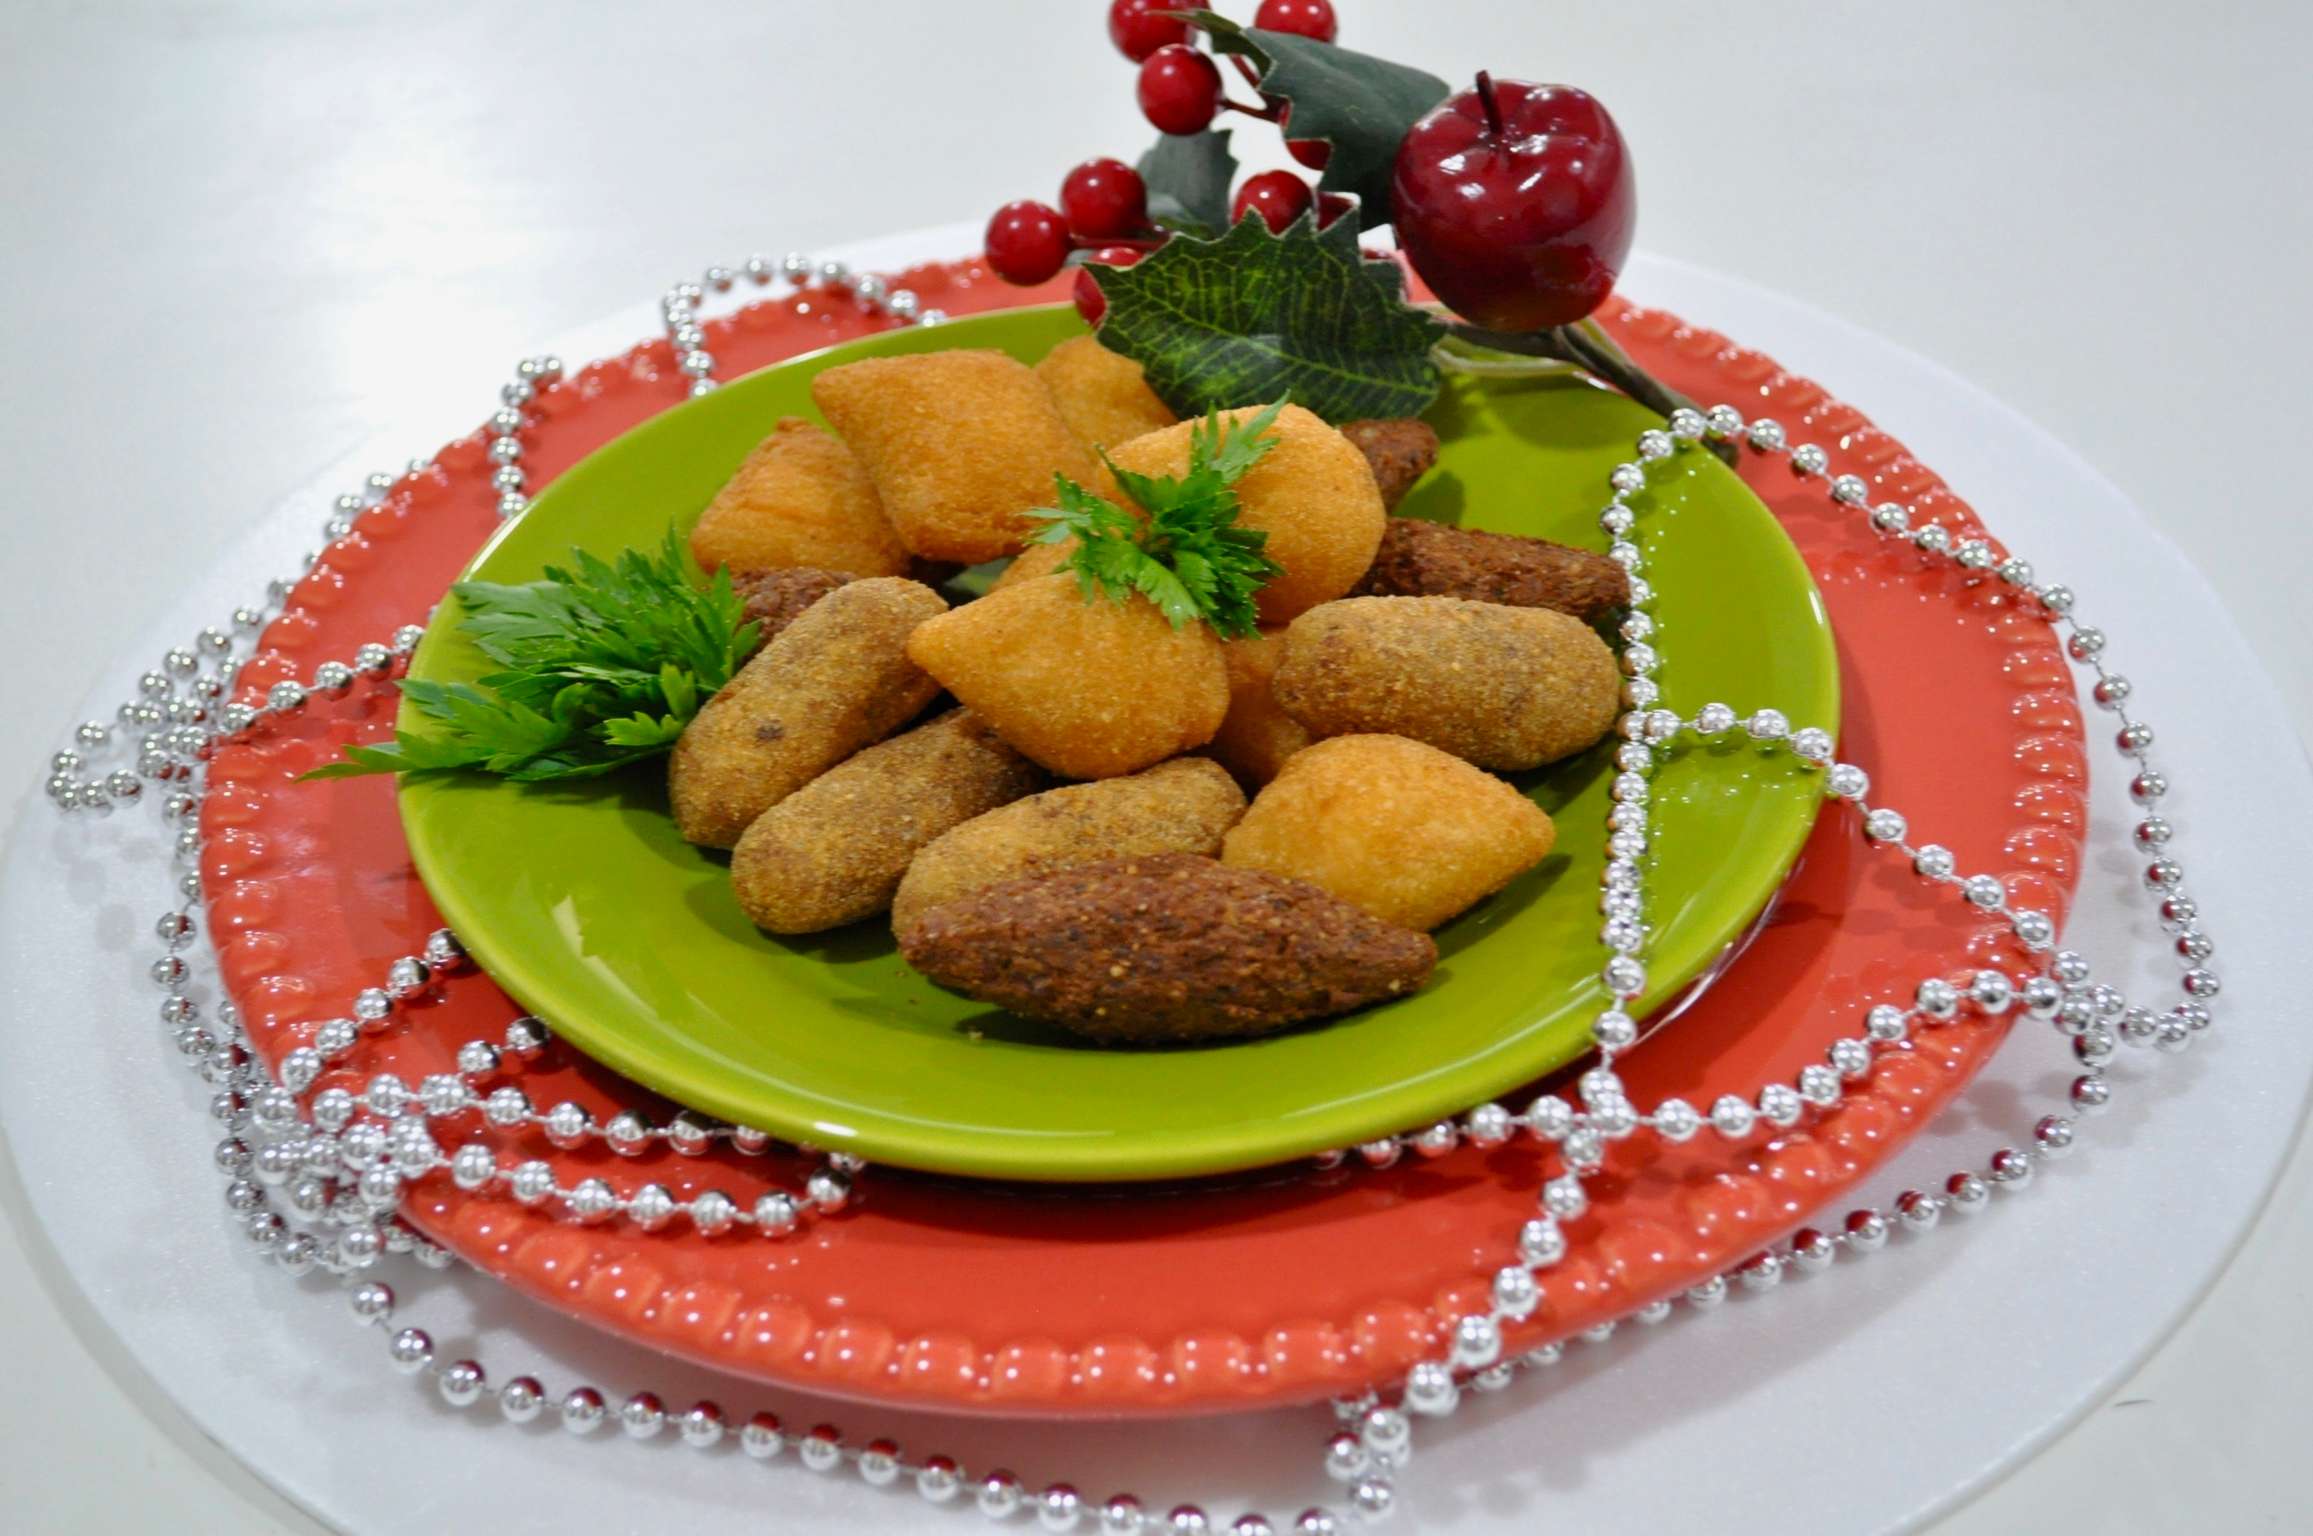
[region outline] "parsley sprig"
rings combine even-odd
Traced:
[[[1154,602],[1177,629],[1200,619],[1225,638],[1249,635],[1257,629],[1256,592],[1282,569],[1263,552],[1267,533],[1240,525],[1236,482],[1277,443],[1267,434],[1286,402],[1281,399],[1246,418],[1226,421],[1213,409],[1191,429],[1189,468],[1185,477],[1150,476],[1124,470],[1102,456],[1120,489],[1147,515],[1139,519],[1064,476],[1056,476],[1058,507],[1030,514],[1047,522],[1032,542],[1059,543],[1075,538],[1079,545],[1061,568],[1075,571],[1088,602],[1101,592],[1119,603],[1136,592]]]
[[[392,744],[348,746],[345,760],[312,771],[310,779],[379,773],[474,769],[525,782],[600,775],[668,751],[703,702],[737,671],[757,645],[760,626],[748,622],[727,571],[718,571],[704,589],[692,583],[678,537],[671,532],[656,556],[629,549],[613,563],[574,549],[573,568],[548,567],[543,580],[519,584],[467,581],[452,588],[466,611],[458,626],[499,669],[470,684],[404,678],[399,690],[441,733],[396,732]]]

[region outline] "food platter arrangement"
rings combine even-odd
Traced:
[[[2108,1101],[2122,1049],[2188,1050],[2220,985],[2159,804],[2171,789],[2099,630],[1892,437],[1771,359],[1611,291],[1632,239],[1636,184],[1614,121],[1584,92],[1479,76],[1471,90],[1339,47],[1326,0],[1264,0],[1254,26],[1118,0],[1110,24],[1161,141],[1138,163],[1087,161],[1047,205],[1000,209],[980,257],[883,276],[792,255],[711,268],[663,296],[664,336],[583,368],[526,359],[480,431],[340,498],[313,560],[146,673],[116,722],[88,721],[51,764],[50,797],[76,815],[148,801],[179,831],[152,975],[173,1044],[216,1088],[228,1209],[266,1262],[340,1278],[353,1311],[452,1406],[776,1457],[1059,1529],[1209,1531],[1219,1517],[962,1465],[934,1449],[484,1368],[398,1316],[386,1264],[464,1262],[588,1322],[739,1375],[862,1401],[1017,1415],[1128,1416],[1331,1402],[1318,1442],[1335,1497],[1229,1529],[1320,1533],[1393,1509],[1417,1426],[1617,1328],[1833,1266],[2022,1189]],[[2144,812],[2131,834],[2182,1000],[2140,1007],[2059,940],[2089,831],[2078,666]],[[2053,1025],[2079,1063],[2062,1101],[1979,1167],[1824,1220],[1970,1079],[2017,1020]],[[1221,111],[1272,121],[1317,178],[1237,175]]]

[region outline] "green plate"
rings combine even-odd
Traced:
[[[677,838],[657,771],[563,787],[523,787],[471,775],[405,781],[400,803],[415,864],[442,912],[499,985],[589,1055],[685,1105],[789,1138],[912,1169],[1036,1180],[1123,1180],[1213,1173],[1268,1164],[1420,1124],[1525,1083],[1583,1053],[1598,1001],[1597,895],[1611,767],[1605,747],[1530,777],[1523,787],[1559,821],[1558,847],[1548,862],[1437,933],[1442,960],[1432,984],[1413,998],[1269,1039],[1163,1050],[1104,1050],[945,992],[905,967],[880,921],[797,940],[760,934],[735,905],[724,858]],[[1666,703],[1687,713],[1714,698],[1747,708],[1771,699],[1798,721],[1836,728],[1837,682],[1832,636],[1808,572],[1768,511],[1719,463],[1696,453],[1658,471],[1642,526],[1657,601]],[[1083,328],[1069,308],[1009,311],[851,342],[744,378],[628,431],[561,476],[480,554],[469,574],[497,581],[529,580],[577,545],[604,554],[658,543],[670,521],[687,524],[781,414],[815,417],[808,385],[819,370],[865,356],[992,345],[1030,362]],[[1700,973],[1742,935],[1781,881],[1816,816],[1820,790],[1784,756],[1746,750],[1684,754],[1657,776],[1651,1006]],[[1404,512],[1597,547],[1606,479],[1653,417],[1624,398],[1567,381],[1458,382],[1430,413],[1444,441],[1440,465]],[[413,662],[414,675],[451,681],[482,670],[445,601]]]

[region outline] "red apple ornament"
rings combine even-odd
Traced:
[[[1391,188],[1397,237],[1415,270],[1444,303],[1468,320],[1497,331],[1524,332],[1573,323],[1591,313],[1609,294],[1631,245],[1635,222],[1635,179],[1621,135],[1604,106],[1580,89],[1491,78],[1481,71],[1475,89],[1452,97],[1416,122],[1398,147]]]

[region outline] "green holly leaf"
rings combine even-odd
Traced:
[[[1246,28],[1213,12],[1199,10],[1183,18],[1209,34],[1215,52],[1243,56],[1259,74],[1261,94],[1291,103],[1287,132],[1292,139],[1321,139],[1333,148],[1318,184],[1321,190],[1354,194],[1360,199],[1360,227],[1369,228],[1391,221],[1390,184],[1397,149],[1413,123],[1452,94],[1450,85],[1427,72],[1290,33]]]
[[[1161,226],[1204,234],[1219,232],[1227,227],[1230,198],[1238,163],[1229,148],[1230,129],[1210,129],[1191,135],[1163,135],[1139,160],[1136,167],[1146,187],[1149,219]]]
[[[1439,379],[1429,351],[1443,328],[1435,318],[1404,303],[1402,272],[1393,261],[1365,259],[1346,217],[1319,231],[1307,215],[1277,235],[1252,213],[1217,240],[1177,234],[1133,267],[1092,269],[1108,305],[1098,332],[1103,344],[1141,363],[1154,391],[1183,417],[1288,397],[1331,422],[1416,415],[1435,398]]]

